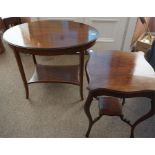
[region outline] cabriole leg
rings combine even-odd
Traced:
[[[93,123],[92,117],[90,111],[90,106],[93,99],[93,96],[92,98],[90,91],[84,106],[84,110],[89,121],[89,125],[86,133],[86,137],[90,137],[89,136]]]
[[[153,95],[151,102],[151,108],[149,112],[140,118],[133,124],[131,128],[131,132],[130,137],[133,138],[134,136],[134,131],[137,125],[144,121],[145,120],[149,118],[155,114],[155,95]]]

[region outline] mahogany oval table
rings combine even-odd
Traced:
[[[94,28],[85,24],[80,23],[71,21],[49,20],[39,21],[21,24],[22,25],[15,26],[9,29],[4,33],[3,38],[11,47],[13,49],[14,53],[19,69],[24,85],[26,93],[26,98],[29,98],[28,84],[35,83],[46,83],[51,82],[66,83],[78,85],[80,86],[80,95],[83,100],[83,79],[84,53],[86,50],[94,45],[98,36],[98,31]],[[58,55],[62,55],[67,54],[68,56],[79,52],[79,65],[65,66],[50,66],[38,64],[36,60],[35,55],[45,56]],[[35,67],[34,73],[31,79],[27,83],[27,81],[20,56],[20,52],[28,54],[32,54]]]
[[[116,116],[120,116],[121,120],[125,122],[131,126],[131,133],[130,137],[134,137],[134,130],[137,125],[141,122],[147,119],[155,114],[155,73],[153,69],[147,61],[145,60],[143,52],[139,52],[131,53],[133,52],[113,51],[103,51],[97,52],[90,50],[89,53],[89,59],[87,63],[86,70],[88,82],[88,87],[89,93],[86,101],[84,106],[85,112],[88,118],[89,122],[89,126],[86,135],[88,137],[93,124],[99,120],[103,115]],[[132,124],[126,119],[124,117],[122,113],[122,108],[125,102],[125,98],[130,98],[133,97],[146,97],[151,99],[151,108],[149,112],[137,120],[136,122]],[[99,99],[99,116],[93,120],[90,112],[90,108],[93,98]],[[118,98],[123,98],[122,104],[118,103]]]

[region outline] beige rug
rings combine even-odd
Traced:
[[[83,106],[87,96],[87,92],[86,88],[87,84],[85,76],[84,79],[84,92],[85,100],[81,102],[79,93],[79,87],[74,85],[64,84],[33,84],[29,86],[30,94],[30,100],[25,100],[25,93],[23,85],[17,66],[14,56],[11,49],[6,45],[6,52],[0,55],[0,137],[69,137],[84,137],[86,131],[88,126],[88,121],[83,109]],[[129,137],[130,133],[130,127],[125,124],[117,117],[112,117],[104,116],[101,120],[94,125],[90,134],[90,137]],[[145,113],[149,110],[150,106],[150,99],[141,98],[128,99],[124,107],[124,112],[126,117],[130,119],[132,122]],[[135,137],[155,137],[155,115],[153,117],[142,123],[136,128],[135,133]],[[69,64],[78,63],[78,56],[55,56],[53,57],[37,57],[38,62],[44,64]],[[22,54],[22,58],[24,66],[26,71],[27,79],[29,79],[32,73],[34,68],[32,58],[30,55],[26,55]],[[97,103],[94,99],[92,106],[92,112],[94,116],[98,114]],[[87,59],[87,55],[85,58]]]

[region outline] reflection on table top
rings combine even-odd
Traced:
[[[54,48],[61,48],[78,46],[92,42],[96,40],[98,36],[98,33],[96,29],[90,26],[84,24],[71,21],[67,21],[53,20],[55,21],[50,20],[46,20],[44,21],[38,21],[29,23],[25,23],[11,28],[6,31],[3,36],[4,40],[8,42],[10,44],[14,46],[28,48],[43,48],[47,49]]]
[[[92,90],[100,88],[116,91],[127,92],[142,91],[147,90],[147,91],[151,90],[155,91],[155,73],[153,69],[145,59],[144,57],[144,53],[142,52],[130,53],[132,52],[113,51],[97,52],[91,51],[90,54],[90,58],[88,62],[87,68],[89,77],[90,78],[89,87],[88,85],[89,90]]]

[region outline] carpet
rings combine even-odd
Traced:
[[[35,138],[39,137],[42,138],[52,138],[56,137],[65,138],[84,138],[88,125],[88,120],[84,112],[83,108],[88,92],[86,88],[87,84],[86,78],[84,75],[84,101],[80,101],[79,87],[75,85],[65,84],[35,84],[29,85],[30,96],[29,100],[25,99],[25,91],[12,50],[5,44],[6,52],[0,55],[0,137],[18,138],[19,137],[24,138],[28,137]],[[128,138],[130,135],[130,127],[124,123],[117,117],[103,116],[93,127],[89,137],[96,138]],[[123,111],[126,117],[133,122],[138,118],[145,113],[149,111],[150,107],[150,100],[145,98],[133,98],[131,99],[127,99]],[[78,63],[78,55],[70,56],[64,56],[42,57],[37,57],[38,63],[43,64],[50,64],[65,65],[74,64]],[[155,115],[137,126],[135,130],[135,137],[155,137]],[[31,55],[21,54],[22,59],[26,74],[28,80],[30,78],[33,72],[34,68],[32,59]],[[93,113],[93,117],[97,116],[98,110],[97,101],[94,100],[92,104],[91,111]],[[85,60],[89,57],[85,56]]]

